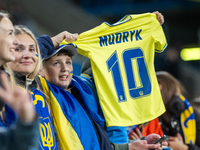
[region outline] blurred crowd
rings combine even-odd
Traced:
[[[182,70],[182,66],[183,62],[180,57],[181,45],[167,46],[167,41],[163,29],[164,18],[162,14],[158,12],[139,14],[141,15],[130,15],[114,25],[108,25],[108,23],[104,23],[96,28],[80,34],[64,31],[52,37],[45,35],[36,37],[32,29],[34,25],[24,14],[24,11],[20,4],[16,2],[11,5],[9,1],[1,0],[0,7],[0,116],[0,150],[12,150],[16,149],[25,150],[36,150],[40,149],[65,150],[148,150],[152,149],[159,150],[200,150],[200,101],[198,96],[191,101],[186,98],[191,94],[181,82],[185,79]],[[72,58],[78,54],[85,56],[80,75],[73,74],[73,65]],[[136,19],[140,25],[141,30],[133,23]],[[119,69],[126,64],[124,73]],[[135,48],[129,48],[134,44]],[[144,31],[147,38],[144,38]],[[121,64],[123,58],[123,66]]]

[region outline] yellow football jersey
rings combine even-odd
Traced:
[[[155,73],[154,64],[154,52],[163,52],[167,46],[165,35],[161,26],[157,20],[155,14],[149,13],[137,15],[127,15],[116,23],[112,24],[105,22],[98,26],[88,31],[81,33],[78,40],[72,43],[77,47],[79,53],[87,57],[91,60],[91,66],[101,106],[106,120],[107,126],[129,126],[149,121],[159,116],[164,113],[165,109],[161,96]],[[60,44],[66,44],[64,41]]]

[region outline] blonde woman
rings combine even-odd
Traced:
[[[12,23],[9,18],[9,14],[0,11],[0,54],[1,52],[0,59],[0,80],[1,84],[0,89],[0,115],[1,113],[0,119],[2,122],[6,118],[5,111],[5,103],[10,106],[10,108],[16,111],[20,119],[17,118],[16,128],[11,128],[7,125],[5,125],[9,127],[1,127],[0,134],[0,140],[1,150],[9,149],[10,150],[18,148],[19,149],[35,150],[38,146],[37,142],[38,134],[38,124],[36,118],[36,112],[31,100],[30,94],[16,87],[13,78],[12,73],[8,67],[7,63],[16,59],[13,55],[13,52],[18,44],[18,40],[14,37],[14,28]],[[7,79],[9,75],[10,79]]]
[[[18,86],[20,86],[30,93],[31,93],[33,101],[33,103],[35,106],[38,116],[40,124],[39,127],[40,134],[39,143],[40,148],[38,146],[38,149],[51,149],[57,150],[56,138],[55,137],[50,115],[48,109],[48,107],[43,94],[38,90],[37,89],[37,84],[34,79],[37,75],[39,71],[40,67],[40,62],[41,60],[39,47],[37,43],[37,41],[34,35],[31,30],[24,26],[20,25],[21,26],[16,26],[14,27],[15,31],[15,35],[18,41],[18,45],[15,49],[13,53],[15,60],[11,62],[9,62],[9,65],[14,73],[16,82]],[[6,111],[5,113],[7,113],[7,117],[5,121],[6,124],[11,124],[15,123],[16,116],[15,116],[13,112]]]
[[[19,43],[14,52],[13,51],[14,58],[15,56],[15,61],[11,62],[9,62],[9,65],[15,74],[15,77],[17,84],[30,92],[32,96],[33,102],[36,108],[38,115],[40,123],[39,129],[40,133],[40,137],[39,141],[40,149],[50,149],[55,150],[59,149],[57,143],[56,138],[54,132],[53,124],[52,123],[51,118],[45,98],[42,92],[39,92],[41,91],[37,89],[37,84],[35,80],[34,79],[38,74],[40,67],[41,58],[40,54],[40,50],[36,39],[34,35],[31,30],[30,31],[27,27],[20,25],[14,26],[15,30],[15,35]],[[11,124],[16,121],[15,120],[15,116],[14,115],[10,115],[6,121],[7,124]],[[52,39],[52,42],[57,44],[56,39],[60,37],[60,33]],[[67,35],[70,34],[71,33],[67,33]],[[61,36],[63,37],[63,33]],[[50,36],[49,39],[51,40]]]

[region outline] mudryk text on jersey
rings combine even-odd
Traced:
[[[141,38],[140,34],[142,30],[143,29],[138,29],[140,30],[135,30],[122,32],[108,35],[102,36],[104,37],[99,37],[100,40],[99,43],[101,47],[104,46],[112,45],[122,43],[128,42],[132,41],[131,42],[135,39],[136,41],[141,40],[143,39]]]

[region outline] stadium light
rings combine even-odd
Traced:
[[[186,48],[182,49],[180,53],[180,57],[183,59],[181,60],[188,61],[200,60],[200,48]]]

